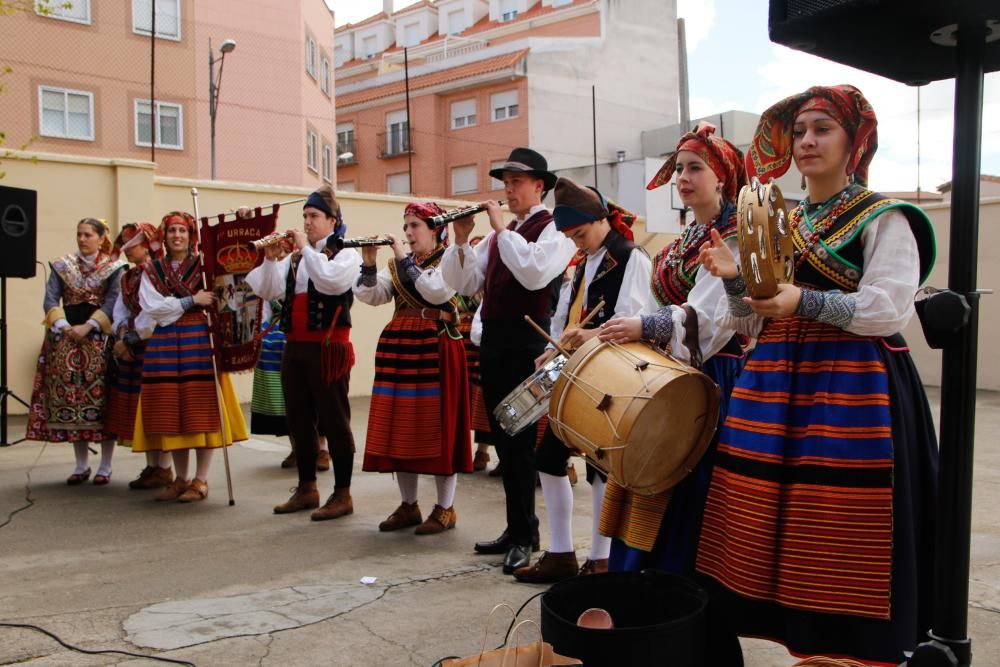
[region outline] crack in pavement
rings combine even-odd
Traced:
[[[410,665],[419,667],[419,663],[415,661],[412,648],[391,639],[377,632],[363,619],[352,619],[359,624],[374,637],[390,645],[400,649],[410,657]]]
[[[325,599],[333,598],[341,602],[345,591],[353,588],[358,584],[341,584],[339,588],[331,589],[310,598],[302,590],[290,589],[305,599],[254,608],[244,606],[231,612],[222,612],[214,614],[199,614],[208,625],[192,628],[193,632],[181,633],[169,644],[158,645],[136,641],[136,637],[146,634],[153,635],[159,630],[169,630],[179,627],[176,623],[165,626],[144,627],[131,631],[126,630],[127,641],[133,645],[162,650],[175,650],[213,643],[222,640],[243,637],[255,637],[302,628],[334,619],[364,608],[381,600],[388,591],[492,571],[492,566],[484,564],[475,566],[466,566],[435,574],[430,574],[391,580],[380,587],[372,586],[369,594],[374,595],[369,599],[355,599],[355,605],[322,615],[322,610],[317,610],[310,614],[305,610],[296,618],[285,613],[290,605],[299,604],[322,603]],[[290,621],[291,625],[284,627],[271,622],[270,627],[264,628],[267,622],[258,618],[258,627],[249,631],[239,632],[240,616],[244,617],[242,625],[253,628],[244,618],[255,614],[269,615]],[[188,611],[185,607],[171,606],[172,613],[197,615],[195,611]],[[151,609],[144,609],[126,620],[123,625],[136,616],[147,612],[160,613],[171,613],[166,611]],[[209,604],[219,600],[229,600],[249,597],[244,594],[209,600]],[[313,620],[300,620],[302,615],[314,615]],[[176,601],[170,601],[175,605],[200,601]],[[202,635],[194,641],[190,640],[200,631]],[[261,596],[261,591],[250,595]],[[365,595],[356,590],[355,595]],[[290,590],[286,588],[275,591],[285,591]],[[188,641],[184,642],[185,633]]]
[[[270,634],[265,635],[266,639],[265,646],[265,652],[260,658],[257,663],[258,667],[263,667],[264,660],[268,658],[270,654],[272,646],[275,640],[273,633],[268,633]]]

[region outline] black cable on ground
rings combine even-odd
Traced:
[[[32,624],[25,624],[4,622],[0,622],[0,627],[16,628],[32,630],[44,634],[52,639],[65,648],[77,652],[91,655],[108,654],[114,654],[163,662],[172,664],[183,665],[187,667],[197,667],[194,663],[187,661],[173,659],[138,653],[112,649],[107,649],[91,650],[72,645],[66,642],[53,632]]]

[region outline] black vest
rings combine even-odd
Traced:
[[[587,314],[603,299],[605,304],[600,311],[584,328],[596,328],[613,317],[626,269],[632,250],[636,247],[634,243],[611,229],[603,243],[607,250],[588,288],[585,300]],[[574,303],[582,286],[587,258],[576,266],[570,300],[570,307]]]
[[[353,290],[349,289],[341,295],[329,295],[320,293],[310,278],[307,285],[307,329],[311,331],[330,329],[334,315],[340,307],[336,326],[351,327],[350,311],[354,298]],[[297,270],[302,258],[300,252],[295,252],[292,257],[286,279],[284,306],[281,313],[281,329],[289,334],[292,329],[292,313],[295,296]],[[331,251],[326,247],[322,252],[331,262],[339,250]]]

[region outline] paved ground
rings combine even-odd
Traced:
[[[499,572],[499,558],[473,555],[472,542],[497,535],[502,528],[502,489],[498,481],[479,474],[460,478],[456,507],[459,513],[458,528],[441,535],[418,537],[409,533],[379,534],[376,525],[399,503],[394,481],[387,475],[355,474],[356,514],[334,522],[312,523],[306,514],[278,517],[270,512],[294,484],[294,473],[277,468],[288,447],[279,439],[258,439],[231,451],[237,506],[227,507],[221,456],[212,470],[210,499],[195,505],[154,503],[151,492],[130,492],[125,485],[142,467],[141,458],[120,450],[111,486],[68,488],[63,482],[73,460],[68,447],[27,443],[0,451],[0,522],[23,505],[29,475],[33,505],[14,515],[0,533],[0,617],[5,621],[40,625],[68,642],[90,650],[115,649],[189,661],[198,665],[429,665],[443,655],[475,653],[481,643],[483,618],[498,601],[517,606],[542,589],[518,584]],[[973,523],[970,629],[978,665],[1000,665],[1000,466],[1000,394],[981,393],[978,403],[975,503]],[[152,665],[157,663],[116,655],[86,655],[65,650],[50,638],[28,630],[0,628],[0,664],[61,665]],[[781,648],[763,641],[744,642],[748,667],[783,667],[795,663]],[[581,557],[588,546],[589,487],[577,486],[575,532]],[[354,400],[356,437],[363,443],[368,400]],[[425,510],[433,506],[434,491],[429,479],[421,485],[420,500]],[[537,599],[526,607],[528,617],[538,618]],[[332,478],[324,472],[320,483],[329,489]],[[376,577],[374,584],[360,584],[361,577]]]

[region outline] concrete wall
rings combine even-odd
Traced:
[[[1000,263],[995,250],[1000,247],[1000,196],[981,200],[979,227],[977,288],[994,289],[995,294],[982,296],[980,301],[977,388],[996,391],[1000,390],[1000,364],[992,347],[993,338],[1000,329]],[[937,262],[926,284],[940,288],[947,287],[950,215],[951,211],[949,204],[938,204],[923,207],[933,223],[937,242]],[[915,316],[904,333],[924,383],[937,386],[941,381],[941,350],[931,350],[926,344],[918,321]]]
[[[593,163],[591,86],[596,85],[597,109],[597,162],[615,161],[617,150],[624,150],[630,159],[641,155],[641,131],[678,122],[678,78],[677,65],[676,6],[675,0],[602,0],[602,36],[590,39],[566,40],[533,40],[528,60],[529,145],[546,155],[551,169],[570,168]]]
[[[154,176],[154,165],[148,162],[72,157],[62,155],[13,153],[2,165],[7,174],[2,183],[7,186],[33,189],[38,191],[38,260],[44,263],[75,250],[75,226],[82,217],[92,216],[109,220],[115,235],[123,222],[148,221],[158,224],[163,215],[173,209],[192,211],[191,187],[199,189],[199,214],[212,215],[244,205],[261,206],[307,195],[309,189]],[[32,377],[43,336],[42,318],[45,275],[40,268],[36,278],[8,281],[9,383],[14,392],[30,401]],[[350,237],[400,231],[403,208],[410,198],[349,193],[339,195]],[[374,351],[378,336],[393,312],[390,305],[373,308],[358,302],[352,312],[354,327],[352,334],[358,361],[352,373],[351,391],[353,395],[369,395],[374,376]],[[284,207],[279,215],[279,229],[287,229],[301,225],[301,202]],[[234,380],[241,401],[250,399],[252,374],[239,374]],[[476,234],[486,234],[489,229],[485,215],[478,215]],[[441,203],[448,209],[467,203],[444,199]],[[25,411],[13,400],[10,405],[14,415]],[[390,255],[386,250],[380,256],[379,265],[386,263]]]

